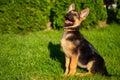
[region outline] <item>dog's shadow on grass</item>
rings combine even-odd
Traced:
[[[50,58],[52,58],[52,59],[60,62],[61,64],[61,66],[64,70],[65,66],[64,68],[65,61],[65,57],[64,54],[61,50],[60,44],[54,44],[51,42],[49,42],[48,47],[48,49],[50,53]]]

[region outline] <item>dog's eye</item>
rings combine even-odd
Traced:
[[[78,17],[78,14],[76,13],[73,15]]]
[[[77,16],[76,12],[74,15]]]

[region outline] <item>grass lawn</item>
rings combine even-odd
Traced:
[[[67,78],[62,77],[62,75],[64,72],[64,55],[61,49],[60,48],[60,40],[63,32],[62,30],[58,31],[44,31],[29,33],[25,35],[11,34],[3,34],[5,35],[0,34],[0,80],[120,80],[120,25],[113,24],[105,28],[99,29],[93,30],[95,29],[90,30],[86,30],[82,29],[81,31],[82,33],[86,38],[86,39],[90,41],[98,51],[103,58],[105,59],[108,72],[113,76],[111,77],[105,77],[98,74],[93,75],[85,77],[75,77],[77,76],[69,77],[65,77]],[[82,72],[86,72],[82,69],[78,68],[79,69],[76,71]]]

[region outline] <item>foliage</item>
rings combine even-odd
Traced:
[[[110,5],[109,7],[112,7],[107,10],[108,12],[107,11],[108,15],[108,22],[109,20],[108,24],[109,23],[115,22],[120,23],[120,0],[113,0],[115,1],[111,4]],[[115,7],[114,9],[115,5],[117,5],[116,8]],[[110,0],[109,2],[111,2]]]
[[[77,11],[79,11],[87,7],[90,8],[90,13],[86,20],[82,23],[82,26],[86,27],[84,26],[91,26],[99,24],[98,23],[98,21],[106,21],[107,19],[107,14],[106,10],[103,5],[104,5],[103,2],[104,1],[98,0],[96,1],[92,0],[86,1],[88,0],[73,0],[75,1],[71,0],[67,0],[67,1],[62,0],[61,2],[61,0],[57,0],[55,4],[54,2],[55,6],[56,7],[52,8],[52,9],[54,13],[55,16],[54,17],[53,23],[55,28],[56,26],[60,27],[58,26],[63,26],[64,22],[63,23],[64,19],[64,16],[62,15],[65,15],[67,11],[69,6],[71,3],[75,3],[75,8],[76,6]]]
[[[45,29],[46,24],[48,21],[49,17],[47,17],[51,14],[49,14],[50,10],[50,6],[46,6],[49,5],[50,5],[50,0],[46,0],[48,1],[44,0],[40,1],[41,0],[33,0],[35,1],[29,0],[6,0],[4,1],[0,0],[0,30],[4,33],[8,32],[7,33],[13,32],[17,33],[23,31],[39,31],[37,30]]]
[[[118,0],[117,3],[118,4],[117,7],[116,18],[119,24],[120,22],[120,0]]]
[[[97,1],[91,0],[72,0],[4,0],[0,0],[0,31],[3,33],[17,33],[29,31],[38,31],[46,28],[47,23],[52,22],[52,26],[55,28],[62,28],[60,27],[64,26],[64,16],[66,13],[70,4],[73,3],[75,3],[77,11],[78,10],[79,11],[87,7],[91,8],[90,9],[90,14],[86,20],[82,23],[82,26],[88,26],[97,25],[98,21],[106,21],[107,17],[106,9],[103,6],[103,1],[101,0],[95,0]]]

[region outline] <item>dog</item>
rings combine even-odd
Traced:
[[[105,61],[104,60],[93,46],[92,44],[87,41],[79,31],[79,27],[82,21],[84,21],[88,15],[90,10],[88,9],[90,8],[87,8],[83,10],[80,12],[75,11],[75,5],[73,2],[69,7],[69,9],[65,17],[65,23],[64,30],[61,41],[61,46],[63,50],[63,51],[65,54],[65,69],[66,67],[65,71],[64,76],[74,76],[72,75],[81,76],[85,76],[97,73],[99,73],[103,75],[108,76],[108,73],[105,65]],[[76,73],[76,69],[78,65],[80,68],[84,68],[87,69],[88,72],[84,73]]]

